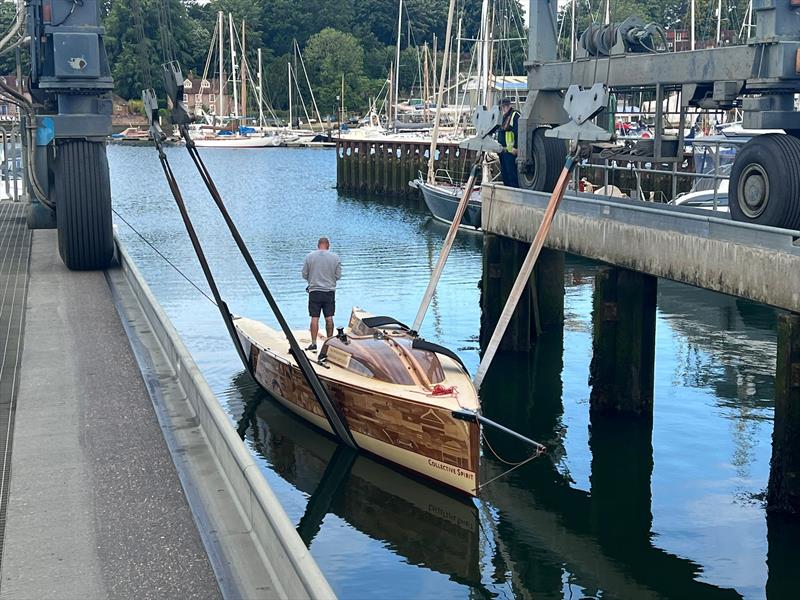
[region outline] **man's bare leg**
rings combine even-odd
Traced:
[[[327,337],[332,337],[334,333],[334,322],[333,317],[325,317],[325,322]]]
[[[310,327],[311,339],[311,345],[316,346],[317,342],[317,338],[319,331],[319,317],[311,317]]]

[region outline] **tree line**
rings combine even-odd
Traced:
[[[288,102],[287,62],[294,62],[294,40],[301,47],[321,112],[334,112],[343,74],[348,108],[361,112],[384,85],[394,57],[397,34],[398,0],[212,0],[203,4],[190,0],[105,0],[101,3],[107,52],[115,82],[115,92],[126,99],[139,98],[144,84],[143,63],[149,64],[150,78],[163,98],[160,65],[166,57],[165,39],[186,72],[202,75],[219,11],[232,14],[238,28],[244,19],[250,64],[254,68],[257,48],[262,48],[266,99],[277,110],[286,110]],[[400,81],[404,96],[420,84],[420,51],[423,44],[433,45],[434,34],[439,41],[439,61],[444,41],[449,0],[404,0]],[[690,0],[611,0],[611,20],[618,22],[633,14],[669,29],[687,29]],[[481,0],[457,0],[457,12],[462,18],[462,74],[469,65],[471,47],[479,28]],[[717,0],[696,0],[697,39],[715,36]],[[722,0],[723,29],[739,30],[745,19],[748,0]],[[602,20],[605,0],[577,0],[579,32],[594,20]],[[521,4],[532,0],[489,0],[495,15],[506,14],[510,23],[522,14]],[[511,45],[513,71],[522,76],[526,43]],[[14,14],[14,3],[0,1],[0,29],[8,29]],[[0,56],[0,72],[14,73],[14,52]],[[568,19],[561,31],[569,33],[569,0],[560,3],[559,20]],[[135,10],[140,10],[144,42],[140,45]],[[305,90],[305,80],[301,74],[298,84]]]
[[[266,99],[275,109],[286,109],[288,102],[287,62],[294,62],[294,41],[301,49],[321,112],[329,113],[334,109],[344,75],[345,96],[351,109],[362,110],[385,84],[397,39],[398,2],[394,0],[213,0],[204,4],[181,0],[107,0],[103,6],[106,46],[115,82],[115,92],[126,99],[140,97],[142,86],[139,37],[135,25],[135,10],[141,10],[146,50],[156,88],[161,89],[159,65],[167,57],[161,33],[167,27],[171,46],[185,73],[202,76],[219,11],[230,14],[238,28],[245,23],[249,64],[255,73],[257,48],[262,48]],[[404,0],[401,70],[400,79],[405,89],[418,82],[418,47],[425,43],[432,44],[434,35],[439,39],[440,61],[447,21],[448,0]],[[481,1],[458,0],[465,36],[475,37],[480,19]],[[158,11],[163,3],[168,7],[168,18]],[[300,74],[298,84],[306,89],[304,77]],[[503,0],[517,4],[520,0]]]

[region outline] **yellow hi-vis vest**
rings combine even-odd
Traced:
[[[515,135],[513,131],[513,124],[515,116],[519,116],[519,112],[516,110],[512,110],[508,119],[509,129],[504,129],[505,137],[505,148],[507,152],[512,153],[514,149],[515,139]]]

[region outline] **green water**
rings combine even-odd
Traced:
[[[507,474],[485,488],[478,501],[463,501],[364,456],[350,456],[325,436],[278,407],[244,373],[215,308],[119,221],[119,234],[196,359],[335,591],[343,598],[473,597],[610,598],[793,597],[800,525],[766,516],[763,504],[771,447],[775,350],[775,312],[761,306],[660,280],[659,286],[653,431],[621,420],[589,423],[587,382],[591,349],[591,294],[596,265],[571,256],[566,260],[565,328],[545,335],[531,355],[499,355],[481,391],[485,414],[548,445],[548,455]],[[414,203],[343,197],[335,192],[335,159],[332,150],[269,149],[204,152],[209,168],[290,323],[298,329],[306,326],[304,281],[300,278],[301,261],[320,235],[327,235],[344,262],[344,276],[336,298],[342,323],[351,305],[412,321],[446,231]],[[110,147],[114,208],[204,289],[202,275],[160,171],[154,149]],[[422,334],[457,351],[472,372],[477,367],[482,237],[460,232]],[[182,149],[167,149],[224,294],[234,312],[275,323]],[[525,448],[513,440],[492,434],[488,442],[503,459],[514,463],[525,456]],[[483,481],[509,469],[484,446]]]

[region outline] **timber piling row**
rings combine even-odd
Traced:
[[[355,140],[337,139],[336,143],[337,159],[337,189],[342,192],[353,193],[366,193],[401,198],[415,197],[418,192],[409,186],[410,181],[427,172],[430,149],[430,142],[387,140]],[[451,178],[453,182],[462,183],[466,181],[474,156],[474,152],[461,149],[457,143],[438,143],[435,167],[440,178]]]

